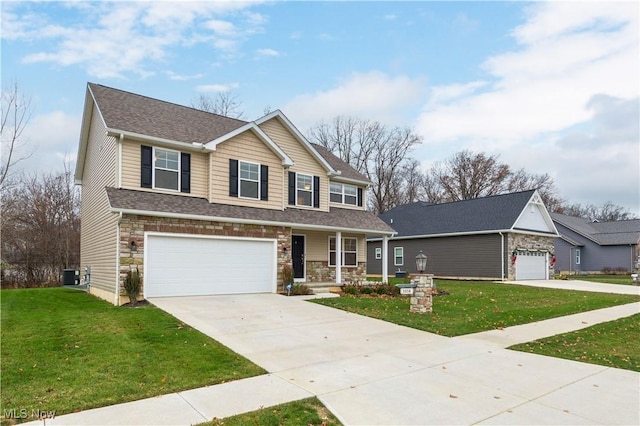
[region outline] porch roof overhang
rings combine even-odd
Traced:
[[[124,214],[139,215],[248,224],[287,227],[317,231],[362,233],[368,236],[391,236],[395,234],[394,230],[376,216],[366,211],[332,208],[329,212],[291,208],[280,210],[239,206],[211,203],[203,198],[115,188],[106,188],[111,211]]]

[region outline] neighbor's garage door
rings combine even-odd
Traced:
[[[186,236],[148,235],[146,243],[146,260],[144,282],[144,296],[150,297],[274,292],[276,288],[276,275],[275,244],[273,240],[260,240],[192,237]]]
[[[517,254],[516,267],[516,280],[547,279],[546,268],[546,257],[547,253],[541,252],[523,252]]]

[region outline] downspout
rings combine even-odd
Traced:
[[[505,275],[504,248],[504,235],[502,232],[498,232],[501,237],[501,249],[500,254],[501,274],[502,280],[504,283],[505,279]]]
[[[117,174],[117,188],[122,188],[122,149],[124,137],[124,133],[120,133],[118,143],[118,158],[117,163],[118,161]]]
[[[119,215],[117,223],[116,251],[116,281],[115,286],[114,305],[119,306],[120,282],[119,278],[120,276],[120,226],[123,215],[123,213],[119,211]]]

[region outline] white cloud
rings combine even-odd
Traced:
[[[81,117],[67,114],[59,110],[32,117],[23,134],[25,144],[22,153],[31,154],[29,158],[18,164],[18,168],[32,171],[45,172],[63,169],[65,161],[69,160],[73,171],[78,145],[78,139]]]
[[[611,201],[638,213],[640,189],[638,185],[639,165],[638,105],[640,92],[640,68],[638,3],[624,2],[595,3],[543,2],[527,7],[527,20],[511,32],[518,44],[517,49],[487,58],[482,66],[488,77],[483,81],[460,82],[432,88],[415,128],[434,149],[446,146],[453,152],[462,149],[496,153],[515,168],[524,168],[531,173],[549,173],[554,177],[561,196],[571,202],[600,203]]]
[[[184,81],[196,79],[199,79],[205,76],[203,73],[199,73],[190,75],[181,75],[169,70],[164,73],[169,77],[169,79],[176,81]]]
[[[388,124],[404,124],[398,122],[403,120],[402,114],[416,104],[424,92],[426,82],[420,79],[411,79],[405,76],[392,77],[377,71],[365,73],[354,73],[336,87],[328,90],[310,94],[299,95],[284,105],[283,109],[301,129],[311,126],[322,120],[329,120],[338,115],[349,115],[378,120]]]
[[[42,13],[29,12],[23,16],[17,12],[17,7],[3,7],[3,28],[2,35],[3,39],[49,40],[50,49],[25,53],[23,63],[51,63],[62,66],[83,66],[91,76],[102,78],[122,78],[130,72],[143,76],[153,75],[152,64],[166,60],[166,51],[172,47],[205,43],[228,57],[236,52],[243,40],[261,31],[266,19],[263,15],[245,11],[256,2],[88,2],[81,7],[71,3],[64,6],[74,9],[82,18],[63,24]]]
[[[263,49],[258,49],[256,54],[260,57],[275,57],[280,56],[279,52],[273,49],[267,48]]]
[[[239,87],[239,83],[230,83],[226,84],[218,84],[200,85],[195,88],[198,92],[221,93],[230,91]]]

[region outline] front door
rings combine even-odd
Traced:
[[[305,237],[298,235],[292,235],[292,259],[294,275],[294,279],[298,279],[303,280],[305,277]]]

